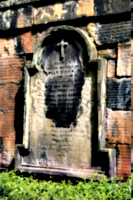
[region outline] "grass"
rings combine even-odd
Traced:
[[[0,199],[3,200],[18,200],[22,199],[27,200],[83,200],[114,200],[131,200],[131,187],[133,190],[133,173],[132,176],[126,182],[122,182],[121,179],[117,178],[115,180],[111,179],[110,181],[103,175],[101,180],[97,181],[94,181],[94,177],[92,177],[90,181],[82,180],[83,181],[78,181],[74,184],[70,181],[66,182],[65,180],[61,182],[54,181],[52,178],[46,181],[47,180],[40,180],[36,179],[32,176],[26,177],[17,174],[16,171],[11,171],[9,172],[4,172],[0,173]]]

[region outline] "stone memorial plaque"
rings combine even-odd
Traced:
[[[24,127],[23,146],[26,155],[20,156],[21,152],[16,154],[18,163],[16,163],[16,169],[28,170],[28,166],[33,171],[38,172],[38,171],[51,174],[64,174],[69,176],[88,177],[89,173],[94,173],[98,170],[94,168],[94,161],[97,157],[98,147],[98,122],[101,131],[101,121],[98,121],[98,111],[97,92],[97,76],[101,77],[101,71],[98,72],[96,60],[91,66],[89,59],[96,59],[96,52],[94,46],[90,44],[91,42],[88,37],[78,30],[80,33],[75,32],[75,37],[68,31],[64,30],[54,33],[45,37],[43,41],[38,45],[35,51],[31,67],[25,70],[25,84],[26,82]],[[90,45],[88,48],[85,41],[88,40]],[[84,41],[81,37],[80,34],[86,38]],[[73,28],[69,27],[68,29],[76,30]],[[102,109],[99,113],[104,113]]]
[[[30,141],[30,148],[32,152],[33,158],[29,161],[34,163],[32,164],[48,167],[60,167],[89,168],[91,159],[91,126],[90,122],[91,114],[91,97],[92,83],[91,77],[84,77],[82,60],[81,60],[78,48],[66,41],[62,40],[58,43],[48,45],[43,53],[42,71],[35,74],[35,76],[31,77],[31,93],[30,91],[31,99],[31,121],[30,126],[31,130]]]

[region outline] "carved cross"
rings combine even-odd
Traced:
[[[61,61],[64,59],[65,55],[64,47],[65,47],[69,44],[66,42],[63,41],[65,40],[61,40],[61,42],[56,45],[61,47],[60,52],[60,57]]]

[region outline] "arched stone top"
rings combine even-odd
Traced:
[[[82,43],[83,42],[87,52],[88,56],[88,62],[94,60],[96,60],[97,56],[97,51],[95,46],[91,39],[85,31],[80,29],[81,28],[77,28],[70,26],[63,25],[63,26],[52,27],[47,30],[43,38],[37,45],[33,56],[32,65],[31,67],[36,68],[38,70],[42,69],[41,68],[41,65],[42,61],[41,56],[46,45],[45,43],[47,39],[53,36],[59,32],[63,31],[68,33],[69,32],[74,35],[76,34],[78,37],[82,39]],[[74,40],[76,40],[75,37]],[[84,56],[83,54],[82,56]]]

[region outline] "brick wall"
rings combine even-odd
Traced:
[[[98,55],[107,59],[108,63],[107,74],[107,128],[106,138],[108,147],[113,146],[117,152],[117,175],[126,177],[130,176],[131,163],[130,165],[131,151],[131,138],[133,142],[133,134],[132,130],[133,120],[133,103],[131,105],[131,100],[133,101],[133,86],[133,81],[131,77],[133,77],[133,57],[131,51],[133,43],[131,45],[131,24],[130,1],[124,1],[120,0],[114,3],[114,1],[104,0],[102,2],[98,0],[91,0],[67,1],[63,3],[54,3],[50,0],[48,3],[38,0],[16,1],[7,0],[0,2],[0,138],[2,138],[1,146],[2,152],[0,151],[2,155],[1,164],[6,167],[9,166],[13,159],[15,147],[15,139],[18,143],[22,141],[23,123],[23,66],[27,63],[31,62],[33,53],[37,44],[45,34],[46,29],[52,26],[62,25],[64,24],[79,27],[85,30],[94,42],[98,51]],[[132,155],[132,163],[133,161],[133,153]]]

